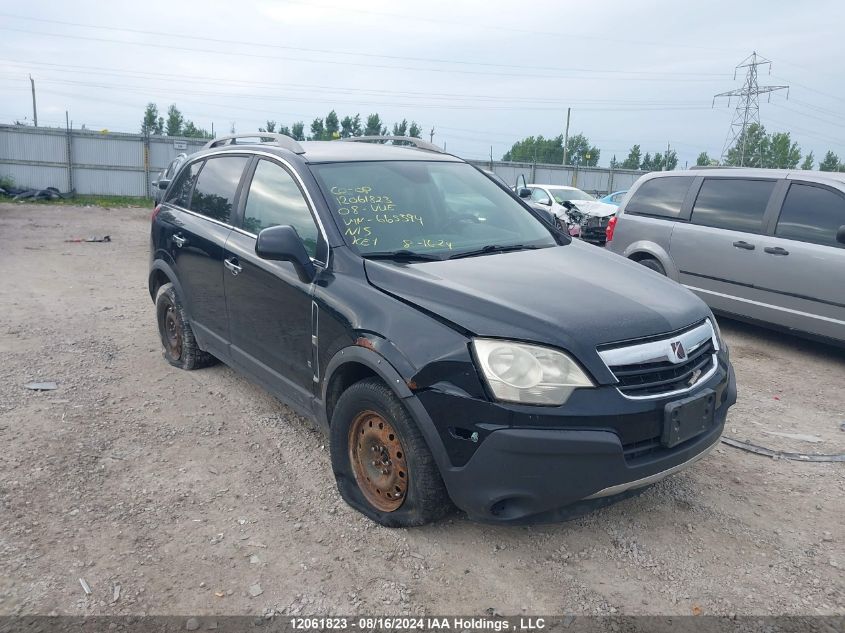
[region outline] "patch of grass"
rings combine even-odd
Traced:
[[[152,208],[154,202],[151,198],[127,196],[108,196],[76,195],[75,197],[66,199],[48,200],[39,200],[27,199],[19,202],[27,203],[68,206],[91,206],[115,208],[140,207],[147,207]]]

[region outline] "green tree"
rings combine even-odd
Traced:
[[[281,134],[288,136],[293,136],[291,130],[288,126],[280,125],[278,128],[278,133]]]
[[[622,162],[621,167],[625,169],[635,170],[640,169],[641,161],[641,152],[640,145],[636,144],[632,146],[626,159]]]
[[[376,113],[368,115],[364,135],[367,136],[372,136],[387,135],[387,129],[382,122],[379,115]]]
[[[611,159],[609,165],[610,169],[618,169],[621,165],[618,161],[615,154],[614,154]]]
[[[345,138],[361,136],[363,133],[361,122],[360,114],[357,114],[353,117],[347,116],[342,119],[340,123],[341,129],[340,133],[342,138]]]
[[[763,166],[770,168],[795,169],[799,164],[801,157],[801,152],[800,148],[796,142],[792,142],[789,132],[773,133],[767,140],[766,145],[766,151],[763,162]]]
[[[814,165],[814,154],[811,150],[805,157],[801,165],[801,170],[812,170]]]
[[[293,124],[291,128],[291,135],[295,140],[300,141],[305,141],[304,127],[304,123],[301,121]]]
[[[748,126],[746,130],[740,134],[734,146],[728,150],[726,157],[725,164],[731,166],[762,167],[765,158],[768,154],[769,138],[763,126],[755,123]]]
[[[309,140],[323,140],[326,132],[324,122],[322,118],[315,118],[312,122],[310,127],[311,135],[309,136]]]
[[[587,166],[596,166],[598,163],[600,151],[596,146],[592,146],[586,136],[580,133],[569,138],[568,142],[567,163],[572,165]]]
[[[165,131],[168,136],[180,136],[184,122],[184,117],[175,104],[171,104],[168,109],[167,113],[167,117],[165,125]]]
[[[404,119],[399,123],[394,123],[393,128],[392,134],[395,136],[407,136],[408,123],[406,119]]]
[[[665,166],[664,164],[666,170],[669,171],[676,169],[678,162],[678,158],[677,154],[675,150],[669,150],[666,155]]]
[[[184,125],[180,134],[185,137],[200,138],[210,139],[213,136],[207,130],[197,127],[192,121],[188,120]]]
[[[643,158],[640,164],[639,169],[645,171],[653,171],[652,162],[651,154],[647,152]]]
[[[819,164],[819,170],[824,171],[840,171],[843,167],[840,163],[839,157],[831,151],[828,151],[823,160]]]
[[[274,133],[276,130],[276,122],[274,121],[268,120],[263,128],[260,127],[258,131],[263,132]]]
[[[409,126],[408,135],[415,138],[421,138],[422,131],[419,125],[413,120]]]
[[[341,137],[339,120],[336,112],[333,110],[325,117],[325,123],[324,140],[333,140]]]
[[[711,159],[706,151],[702,151],[698,156],[696,160],[696,166],[708,166],[714,163],[712,159]]]
[[[561,164],[563,159],[563,135],[547,139],[541,135],[536,137],[532,136],[523,139],[514,144],[503,156],[503,160],[518,162],[531,162],[551,164]]]
[[[159,116],[157,105],[151,102],[146,106],[142,122],[141,134],[150,135],[156,134],[161,136],[164,122],[162,117]]]

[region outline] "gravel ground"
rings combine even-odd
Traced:
[[[476,524],[457,514],[433,526],[408,530],[382,529],[347,507],[335,492],[325,437],[306,421],[223,365],[191,373],[173,369],[162,358],[147,287],[148,209],[111,209],[0,204],[0,252],[4,281],[0,291],[0,350],[4,358],[0,389],[0,614],[262,614],[269,610],[289,614],[526,614],[843,614],[845,464],[801,463],[758,456],[723,445],[704,461],[632,498],[576,521],[546,526],[505,527]],[[740,398],[728,420],[728,435],[780,449],[826,453],[845,452],[845,352],[724,319],[721,326],[737,370]],[[22,387],[31,380],[56,380],[58,390],[37,393]],[[65,239],[110,234],[112,243],[65,243]],[[772,433],[809,435],[815,441]],[[90,586],[91,596],[84,594],[80,577]]]

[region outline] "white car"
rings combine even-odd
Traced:
[[[606,228],[610,218],[614,216],[618,210],[616,206],[598,201],[595,197],[575,187],[559,185],[528,184],[527,188],[531,190],[530,203],[548,210],[557,218],[561,230],[572,232],[569,228],[576,225],[580,227],[580,237],[586,241],[603,246],[606,242]]]

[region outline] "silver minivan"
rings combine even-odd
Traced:
[[[698,170],[659,172],[644,175],[634,185],[608,229],[608,249],[680,282],[701,297],[715,312],[845,343],[845,173],[762,169],[708,168]]]

